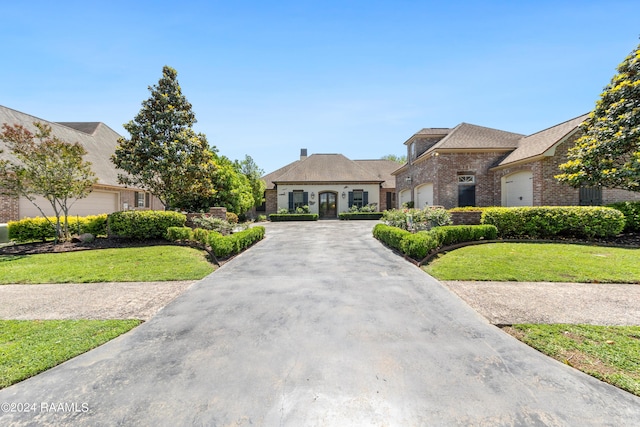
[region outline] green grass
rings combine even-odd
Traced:
[[[555,324],[551,325],[537,324],[521,324],[504,329],[525,343],[543,353],[599,379],[636,395],[640,396],[640,326],[600,326]]]
[[[103,282],[158,281],[187,280],[198,280],[211,273],[214,269],[213,265],[207,261],[205,252],[193,248],[176,246],[151,246],[147,247],[139,247],[46,254],[20,256],[0,255],[0,284],[82,283]]]
[[[58,320],[34,321],[0,320],[0,389],[28,378],[98,346],[128,331],[142,322],[138,320]]]
[[[508,243],[494,243],[463,247],[445,254],[424,267],[425,271],[440,280],[514,281],[578,282],[583,283],[640,283],[640,249],[630,249],[564,244]]]

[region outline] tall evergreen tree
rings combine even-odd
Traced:
[[[115,153],[111,159],[117,167],[127,173],[117,175],[120,183],[144,189],[157,196],[167,209],[174,208],[183,195],[188,194],[194,197],[212,197],[216,190],[210,185],[211,178],[215,173],[215,165],[213,161],[215,148],[210,148],[204,134],[196,134],[192,128],[196,121],[191,105],[183,94],[178,83],[176,70],[168,66],[164,66],[162,76],[157,85],[150,87],[151,96],[142,103],[142,108],[136,117],[123,126],[130,133],[131,139],[120,138]]]
[[[569,151],[568,161],[560,166],[562,173],[556,176],[558,180],[575,187],[586,186],[602,186],[640,192],[640,44],[617,68],[618,72],[604,90],[593,111],[581,126],[583,134]]]

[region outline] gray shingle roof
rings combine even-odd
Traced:
[[[585,114],[528,136],[524,137],[519,141],[518,148],[508,155],[498,166],[504,166],[538,156],[543,154],[564,138],[575,130],[589,115]]]
[[[433,146],[431,150],[442,149],[487,149],[496,148],[501,149],[518,147],[518,141],[525,135],[494,129],[466,123],[462,123],[457,126],[443,139]]]
[[[275,183],[294,182],[298,183],[341,182],[364,182],[383,183],[384,187],[395,188],[395,179],[390,173],[399,166],[394,162],[387,160],[351,160],[340,154],[313,154],[307,158],[293,162],[263,177],[266,182],[268,190],[274,188]]]
[[[85,123],[73,122],[57,123],[47,121],[0,105],[0,125],[6,123],[10,125],[20,124],[33,132],[35,128],[32,122],[41,122],[51,126],[53,134],[62,140],[72,143],[78,142],[84,146],[88,153],[84,159],[92,163],[92,169],[98,178],[98,184],[122,187],[117,181],[118,171],[110,160],[110,156],[115,152],[116,143],[120,135],[103,123],[97,122]],[[0,147],[5,149],[4,153],[0,155],[4,158],[11,158],[4,143],[0,140]]]

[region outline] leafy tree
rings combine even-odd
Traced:
[[[264,170],[261,169],[249,155],[245,155],[245,159],[239,163],[240,172],[247,177],[252,190],[252,194],[254,201],[252,206],[260,206],[264,201],[264,194],[266,187],[266,183],[261,178],[264,174]]]
[[[562,173],[556,176],[558,180],[575,187],[584,186],[603,186],[640,192],[640,44],[617,68],[618,72],[604,90],[594,109],[580,127],[583,134],[568,152],[568,161],[560,166]]]
[[[177,202],[186,195],[207,198],[213,196],[214,190],[211,185],[211,177],[216,174],[214,160],[215,148],[210,148],[204,134],[194,132],[192,128],[196,121],[191,105],[183,95],[177,80],[177,71],[170,67],[163,66],[163,75],[158,84],[149,88],[152,96],[142,103],[142,108],[136,117],[123,126],[130,133],[131,139],[119,138],[115,153],[111,159],[116,166],[127,173],[117,175],[121,184],[135,186],[146,190],[158,197],[166,208],[180,207]]]
[[[394,154],[387,154],[389,155],[382,156],[381,159],[384,160],[388,160],[393,161],[397,163],[402,164],[406,163],[406,155],[398,156]]]
[[[217,167],[217,171],[215,183],[215,193],[211,199],[211,206],[217,206],[226,207],[227,211],[240,215],[251,209],[255,202],[252,185],[248,177],[242,173],[240,162],[233,162],[225,156],[216,155],[215,163]]]
[[[55,227],[56,231],[56,243],[60,237],[69,238],[68,218],[69,210],[75,201],[87,196],[97,179],[91,169],[91,163],[83,160],[86,150],[79,142],[70,143],[51,135],[52,130],[50,126],[39,122],[33,122],[37,130],[35,134],[18,124],[11,126],[4,123],[0,137],[6,144],[16,161],[4,159],[0,161],[0,193],[14,197],[25,197],[47,218],[43,207],[38,205],[36,196],[42,196],[48,201],[54,212],[56,219]],[[64,215],[64,228],[61,224],[61,215]]]

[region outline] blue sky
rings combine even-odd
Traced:
[[[378,158],[387,154],[405,154],[404,140],[423,127],[452,127],[463,122],[526,134],[530,134],[590,111],[620,62],[638,45],[640,5],[637,0],[575,1],[407,1],[330,1],[163,1],[37,1],[4,3],[0,19],[3,65],[0,69],[0,104],[51,121],[101,121],[126,137],[123,124],[133,119],[149,95],[148,86],[158,83],[164,64],[176,68],[183,93],[192,104],[198,123],[193,127],[230,159],[242,159],[247,153],[268,173],[298,158],[300,147],[312,153],[341,153],[352,159]]]

